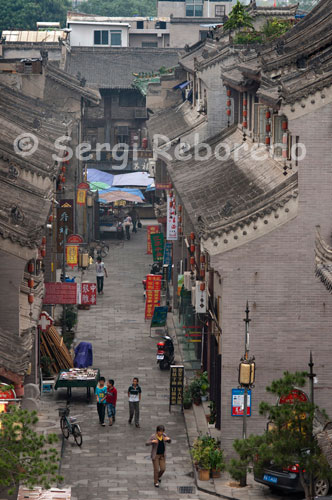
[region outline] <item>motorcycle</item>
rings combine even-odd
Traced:
[[[166,335],[162,338],[166,339],[162,342],[158,342],[157,347],[157,362],[161,370],[169,369],[172,364],[174,364],[174,358],[175,360],[174,351],[174,346],[173,341],[171,337]]]

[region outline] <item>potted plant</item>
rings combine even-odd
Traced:
[[[191,382],[190,387],[191,394],[194,404],[199,405],[201,404],[201,384],[200,379],[196,378]]]
[[[190,409],[192,405],[192,396],[191,391],[189,387],[186,387],[184,391],[183,400],[183,405],[184,409]]]
[[[224,451],[219,448],[213,448],[215,449],[210,449],[209,457],[212,476],[212,478],[219,478],[222,470],[223,471],[225,469],[226,465],[223,456],[223,452]]]
[[[201,397],[202,401],[207,401],[207,392],[209,388],[208,374],[207,371],[205,371],[200,375],[199,382],[200,380],[201,392]]]
[[[204,481],[209,480],[210,474],[210,454],[211,446],[206,445],[207,441],[205,441],[200,437],[195,440],[191,453],[195,463],[198,469],[199,480]]]
[[[210,410],[210,414],[206,416],[208,420],[208,424],[210,425],[214,425],[216,422],[216,406],[214,401],[210,401],[210,403],[208,406]]]

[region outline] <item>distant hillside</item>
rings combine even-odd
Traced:
[[[77,8],[78,11],[84,13],[105,16],[114,17],[143,16],[156,16],[157,12],[157,0],[88,0],[80,3]]]

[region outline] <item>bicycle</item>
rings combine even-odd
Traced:
[[[94,259],[94,252],[96,251],[97,256],[99,256],[103,258],[107,256],[109,252],[109,245],[108,245],[103,241],[94,241],[90,246],[90,254]]]
[[[77,418],[75,417],[69,417],[70,409],[67,404],[66,408],[58,408],[60,419],[60,427],[63,435],[65,439],[69,439],[69,435],[73,435],[75,441],[78,446],[81,446],[83,441],[82,435],[80,427],[76,422]]]

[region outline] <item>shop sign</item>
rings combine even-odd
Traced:
[[[170,368],[170,394],[169,407],[176,405],[183,405],[184,378],[184,365],[172,365]]]
[[[77,283],[59,282],[50,282],[48,283],[44,283],[45,289],[45,293],[43,301],[44,304],[77,304]]]
[[[169,306],[160,306],[154,308],[153,319],[152,317],[150,328],[154,328],[161,327],[165,326],[167,321],[168,307]]]
[[[41,331],[46,333],[50,326],[52,326],[54,321],[52,317],[45,311],[43,311],[40,313],[38,325],[39,326]]]
[[[232,389],[231,413],[231,416],[243,416],[244,412],[244,389]],[[247,392],[247,416],[251,416],[251,391],[250,388]]]
[[[96,305],[96,292],[97,288],[95,283],[81,283],[79,304],[84,305]]]
[[[86,195],[87,191],[83,189],[78,189],[77,192],[77,205],[82,205],[83,207],[86,203]]]
[[[78,265],[78,246],[76,245],[66,245],[66,261],[67,265],[71,267],[72,269],[76,266]]]
[[[279,404],[293,404],[295,400],[297,402],[301,402],[305,403],[309,401],[308,397],[302,390],[294,388],[289,394],[280,397],[278,403]]]
[[[9,386],[9,385],[4,383],[0,383],[0,413],[3,413],[7,411],[7,405],[13,402],[13,400],[16,400],[16,394],[14,389]]]
[[[57,209],[57,252],[62,254],[63,250],[63,244],[64,236],[65,234],[67,239],[73,232],[73,199],[68,199],[64,200],[60,200]]]
[[[145,319],[149,319],[153,318],[154,310],[156,306],[160,306],[161,286],[161,275],[147,275],[146,282],[146,296],[145,315]]]
[[[160,262],[163,260],[164,248],[164,237],[162,233],[155,233],[150,235],[152,249],[153,259],[154,262]]]
[[[173,241],[178,239],[178,217],[176,213],[176,204],[175,197],[173,194],[172,198],[168,193],[167,198],[167,213],[166,234],[166,238],[167,240],[171,240]]]
[[[73,235],[68,236],[66,242],[68,244],[81,244],[83,243],[83,239],[80,235],[76,234],[71,234]]]
[[[178,275],[178,279],[177,296],[179,296],[180,298],[182,288],[184,285],[184,274],[180,274]]]
[[[147,254],[152,254],[151,235],[152,234],[159,233],[160,231],[160,226],[158,225],[149,225],[151,226],[147,226]]]
[[[156,190],[171,190],[172,188],[172,183],[156,183],[155,186]]]
[[[168,265],[168,281],[172,280],[171,279],[172,273],[172,242],[166,242],[164,249],[164,258],[163,263],[164,265]]]

